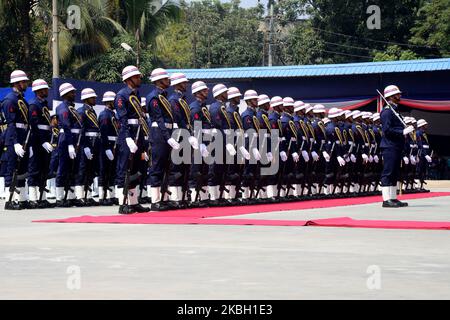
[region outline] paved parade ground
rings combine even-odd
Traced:
[[[65,218],[86,215],[105,216],[115,214],[117,207],[7,211],[0,211],[0,299],[432,299],[450,299],[450,230],[413,230],[328,227],[205,225],[127,224],[53,223],[36,223],[31,220]],[[339,217],[349,217],[354,219],[381,220],[433,221],[450,222],[450,196],[409,200],[409,208],[382,209],[380,203],[313,209],[238,215],[229,219],[304,220]],[[450,191],[449,185],[442,184],[431,191]]]

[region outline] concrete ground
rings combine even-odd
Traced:
[[[154,225],[31,223],[32,220],[78,216],[86,214],[97,215],[112,215],[118,209],[103,207],[17,211],[0,211],[0,299],[450,299],[450,231],[430,230],[404,230],[316,227],[197,225]],[[281,219],[298,220],[347,216],[357,219],[373,219],[450,221],[450,197],[409,200],[410,207],[397,209],[382,209],[380,203],[335,208],[253,214],[231,217],[236,218]],[[449,185],[436,185],[434,191],[450,191]]]

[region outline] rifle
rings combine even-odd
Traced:
[[[65,192],[63,200],[66,201],[68,196],[69,191],[73,191],[71,188],[70,184],[73,178],[75,168],[76,160],[76,155],[75,158],[71,160],[71,169],[69,173],[67,174],[65,184],[64,190]],[[79,150],[81,142],[81,138],[84,133],[83,127],[80,131],[75,148],[75,154],[78,155]]]
[[[49,170],[49,165],[48,165],[45,167],[46,169],[41,171],[41,178],[40,180],[41,184],[39,187],[39,201],[42,201],[43,196],[44,192],[49,192],[49,191],[46,187],[46,181],[48,176]],[[49,164],[51,159],[51,153],[47,153],[46,155],[46,159],[45,163],[48,164]],[[54,135],[52,130],[50,144],[53,145],[54,141]],[[58,130],[58,134],[59,132],[59,130],[55,128],[52,128]]]
[[[27,174],[19,175],[20,166],[23,158],[18,156],[17,155],[16,166],[14,170],[11,183],[9,189],[10,194],[9,196],[9,200],[7,201],[11,202],[13,197],[14,192],[18,194],[20,194],[20,192],[16,187],[18,180],[23,180],[26,178]],[[30,128],[28,126],[27,131],[27,133],[23,147],[24,150],[27,150],[28,143],[30,138],[31,132]]]
[[[90,160],[86,158],[88,162],[84,178],[84,199],[85,203],[87,200],[87,196],[89,191],[93,191],[92,190],[89,183],[92,172],[92,170],[94,158]],[[92,147],[94,150],[96,137],[93,137],[92,142]],[[94,154],[93,157],[95,156]]]

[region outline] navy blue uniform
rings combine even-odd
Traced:
[[[380,146],[383,159],[383,170],[381,176],[381,186],[396,186],[399,179],[399,175],[402,153],[403,148],[405,143],[405,139],[403,133],[404,126],[390,108],[384,108],[380,115],[382,126],[383,136],[381,140]],[[392,108],[397,112],[397,107],[395,104],[391,103]]]
[[[69,145],[73,145],[76,151],[79,139],[81,131],[81,123],[80,116],[76,110],[73,103],[65,100],[56,108],[56,115],[57,113],[59,131],[58,148],[58,156],[59,160],[56,181],[56,187],[64,187],[68,182],[68,186],[72,186],[75,181],[68,181],[69,177],[69,173],[75,175],[78,171],[80,155],[80,150],[78,150],[72,166],[71,165],[71,160],[69,156],[68,147]],[[73,167],[74,172],[71,171]]]
[[[119,133],[119,127],[117,119],[113,111],[107,107],[99,114],[98,120],[100,131],[100,142],[101,140],[99,155],[99,170],[98,185],[109,189],[113,186],[116,173],[115,169],[117,160],[116,150],[118,131]],[[105,151],[110,149],[115,157],[112,161],[107,157]]]
[[[224,163],[226,159],[226,152],[225,146],[226,142],[225,131],[230,129],[231,123],[229,123],[228,115],[226,111],[226,108],[223,102],[217,100],[211,104],[209,108],[209,112],[211,117],[211,122],[212,128],[216,129],[216,133],[214,135],[215,138],[221,135],[222,141],[223,141],[222,148],[222,152],[223,158],[219,160],[216,156],[216,150],[215,148],[211,155],[215,158],[215,162],[211,164],[209,168],[209,175],[208,186],[216,186],[222,184],[223,176],[225,169]]]
[[[2,161],[6,162],[5,182],[5,186],[9,187],[12,181],[13,171],[14,173],[17,163],[17,154],[15,153],[14,144],[20,144],[23,146],[25,142],[28,129],[28,104],[21,94],[15,91],[12,91],[6,95],[3,101],[2,107],[7,126],[4,135],[4,144],[6,148],[2,155]],[[28,150],[25,149],[26,153],[20,162],[20,166],[18,169],[18,175],[24,175],[27,171]],[[16,187],[25,187],[25,180],[23,179],[17,181]]]
[[[152,153],[152,161],[147,181],[147,185],[151,185],[153,187],[161,187],[162,182],[165,171],[169,169],[171,148],[167,141],[171,138],[172,130],[175,124],[172,107],[167,99],[167,92],[159,88],[155,88],[146,98],[148,111],[152,122],[150,130],[150,142]]]
[[[120,128],[117,141],[117,148],[118,152],[115,183],[118,188],[124,188],[125,178],[128,162],[130,155],[130,150],[126,142],[126,138],[132,138],[136,143],[138,149],[133,157],[133,163],[130,164],[131,168],[130,176],[138,176],[137,173],[140,168],[141,155],[144,151],[144,138],[145,134],[142,128],[139,131],[139,135],[137,136],[139,125],[139,112],[141,111],[139,91],[137,89],[133,90],[126,86],[117,93],[114,104]],[[131,179],[128,187],[130,190],[135,188],[140,182],[140,178]],[[135,102],[132,105],[131,101]]]
[[[29,158],[28,169],[29,174],[28,177],[28,186],[44,186],[47,178],[47,173],[49,169],[49,162],[51,155],[43,148],[42,144],[46,142],[52,144],[51,120],[47,100],[42,100],[36,96],[29,102],[29,120],[31,132],[30,146],[33,148],[33,156]]]
[[[211,135],[211,117],[205,103],[195,99],[190,105],[191,122],[194,128],[202,128],[202,132],[194,132],[195,137],[199,140],[201,144],[200,135],[203,132],[204,135]],[[203,187],[207,185],[208,179],[208,166],[202,158],[201,163],[196,163],[195,158],[199,158],[200,150],[194,150],[193,155],[193,161],[191,167],[189,182],[189,188]],[[206,140],[203,144],[207,145]],[[193,201],[196,199],[192,199]]]
[[[99,124],[97,118],[97,116],[92,106],[85,104],[77,110],[81,120],[83,135],[81,139],[81,144],[79,149],[80,157],[80,163],[78,172],[77,172],[75,184],[79,186],[84,185],[90,186],[92,184],[94,177],[98,174],[99,168],[100,131]],[[91,160],[88,159],[84,151],[85,148],[89,148],[93,156]]]
[[[177,123],[179,129],[191,130],[190,117],[190,111],[189,107],[186,102],[186,97],[181,91],[175,90],[169,97],[169,101],[171,105],[174,119],[174,122]],[[188,169],[189,164],[177,164],[172,163],[171,166],[169,178],[169,185],[178,187],[183,185],[183,182],[187,173],[188,175]],[[183,150],[180,150],[180,157],[183,157]],[[181,145],[182,140],[178,141]],[[183,101],[183,107],[181,104]],[[183,136],[180,137],[183,139]]]
[[[258,148],[258,139],[257,135],[258,133],[257,126],[260,127],[259,122],[256,116],[256,110],[250,107],[246,107],[248,108],[241,114],[243,127],[248,136],[246,139],[245,147],[250,154],[253,159],[253,155],[252,148]],[[250,163],[250,161],[246,161],[243,184],[244,187],[249,187],[254,186],[255,180],[257,176],[258,172],[257,171],[258,167],[256,163]],[[247,131],[250,130],[250,132]]]

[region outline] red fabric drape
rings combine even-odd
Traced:
[[[417,109],[429,111],[450,111],[450,101],[430,101],[420,100],[406,99],[402,99],[399,104],[415,109]]]
[[[360,102],[355,104],[346,106],[341,108],[341,109],[346,110],[352,110],[357,109],[368,104],[377,99],[377,97],[374,97]]]

